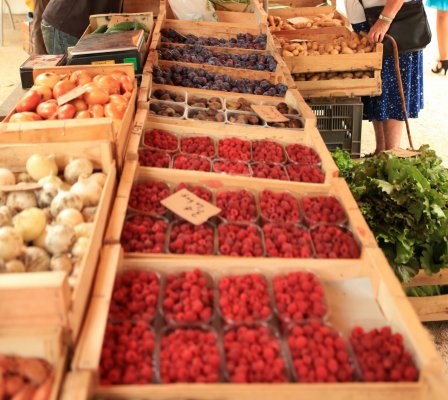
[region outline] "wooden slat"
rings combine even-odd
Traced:
[[[421,321],[425,322],[428,321],[448,321],[448,295],[442,295],[440,296],[416,297],[409,297],[409,300],[419,317]]]
[[[448,268],[444,268],[439,272],[432,275],[428,275],[422,268],[419,272],[410,282],[402,284],[405,287],[423,286],[428,285],[448,285]]]
[[[89,399],[92,394],[93,388],[93,374],[88,371],[81,371],[79,372],[71,372],[66,375],[60,396],[60,400],[85,400]]]

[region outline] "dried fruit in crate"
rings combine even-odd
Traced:
[[[360,258],[360,250],[352,233],[348,230],[339,226],[329,225],[321,225],[311,230],[311,235],[317,258]]]
[[[287,192],[273,192],[264,188],[261,193],[259,199],[260,210],[262,218],[267,221],[278,223],[286,223],[295,224],[299,222],[300,214],[298,201],[295,196]]]
[[[254,195],[250,192],[244,189],[236,191],[221,191],[216,194],[216,206],[222,210],[219,215],[221,217],[232,222],[255,222],[258,217],[258,212]]]
[[[355,380],[355,371],[350,361],[349,355],[345,341],[335,330],[328,326],[317,320],[313,320],[303,324],[296,324],[291,326],[287,334],[287,341],[292,359],[293,365],[298,382],[308,383],[325,382],[351,382]]]
[[[297,110],[292,107],[290,107],[287,103],[283,102],[281,102],[276,105],[277,110],[282,114],[297,115],[300,113]]]
[[[322,171],[319,167],[311,165],[290,164],[286,166],[287,172],[290,180],[295,182],[316,183],[324,183],[325,177]]]
[[[172,152],[178,149],[178,140],[176,136],[164,130],[154,129],[150,131],[145,131],[143,137],[143,141],[144,145],[158,149],[164,150]]]
[[[318,278],[313,273],[298,271],[296,272],[289,272],[284,275],[276,275],[273,279],[272,284],[277,312],[279,317],[282,321],[287,323],[293,321],[298,322],[306,319],[323,318],[327,312],[327,307],[325,301],[323,288]]]
[[[211,202],[212,200],[212,192],[208,189],[202,186],[183,183],[181,183],[177,186],[176,191],[178,191],[185,188],[200,198],[206,201]]]
[[[268,327],[262,326],[243,326],[235,327],[224,332],[223,341],[225,359],[225,365],[228,378],[231,383],[283,383],[288,381],[286,369],[286,363],[282,355],[280,342],[277,336],[269,331]]]
[[[207,136],[194,136],[192,137],[184,137],[180,139],[181,147],[181,151],[185,153],[191,154],[195,154],[208,157],[214,157],[215,153],[215,148],[214,144],[213,139]]]
[[[313,257],[313,253],[311,237],[309,232],[295,225],[289,224],[284,224],[278,225],[269,223],[264,225],[262,229],[264,234],[265,242],[266,252],[269,257],[296,258],[309,258]]]
[[[268,126],[275,128],[279,128],[296,129],[301,129],[304,127],[302,122],[300,119],[294,118],[290,118],[289,121],[285,122],[278,122],[268,123]]]
[[[134,183],[131,190],[129,201],[129,206],[136,210],[156,214],[162,215],[166,213],[166,208],[159,202],[170,195],[170,189],[164,182],[147,180],[149,181],[138,183]]]
[[[336,80],[359,79],[370,79],[374,77],[374,73],[371,71],[355,71],[337,72],[332,72],[308,73],[293,74],[294,80],[299,81],[309,81],[332,80]]]
[[[163,151],[147,149],[142,149],[138,151],[139,159],[139,165],[146,167],[169,168],[170,164],[170,155]]]
[[[221,224],[218,228],[218,239],[219,251],[221,255],[228,256],[260,257],[264,256],[264,249],[262,235],[260,230],[256,225],[236,224]]]
[[[152,97],[159,100],[167,101],[178,102],[182,103],[185,102],[185,97],[184,95],[174,91],[172,91],[161,89],[157,89],[152,92]]]
[[[222,102],[220,98],[218,97],[203,98],[199,97],[191,96],[189,94],[188,102],[189,106],[199,108],[210,108],[216,110],[222,110],[223,108]]]
[[[100,377],[100,381],[102,385],[124,385],[147,384],[152,382],[154,374],[152,365],[155,342],[154,336],[147,322],[141,321],[134,323],[128,321],[120,323],[114,323],[108,322],[106,327],[99,369]]]
[[[251,274],[223,276],[219,281],[218,286],[218,301],[220,313],[226,323],[249,323],[267,321],[273,316],[268,288],[267,280],[261,274],[251,273]]]
[[[131,217],[125,221],[121,237],[121,243],[125,253],[131,252],[144,253],[163,253],[165,246],[165,240],[168,224],[164,219],[147,216],[138,214]]]
[[[234,175],[238,175],[249,176],[251,175],[251,171],[248,163],[246,162],[231,160],[213,160],[213,167],[214,171],[220,173],[224,173]]]
[[[255,114],[243,113],[228,113],[228,122],[235,124],[256,125],[263,125],[263,121]]]
[[[177,222],[172,225],[170,235],[169,251],[174,254],[189,254],[210,255],[214,254],[214,230],[212,226],[208,224],[204,224],[196,226],[187,222]]]
[[[227,99],[226,102],[226,106],[227,110],[236,110],[240,111],[251,112],[253,111],[251,107],[253,103],[246,99],[242,97],[235,99]]]
[[[233,160],[248,161],[251,159],[251,142],[247,140],[240,139],[235,137],[230,138],[220,139],[218,143],[218,157],[229,160]]]
[[[186,109],[182,106],[168,103],[158,102],[150,102],[150,109],[149,114],[154,115],[167,117],[182,118]]]
[[[315,150],[308,146],[303,145],[299,144],[290,144],[286,146],[286,151],[288,156],[291,161],[300,164],[320,164],[321,162],[320,156],[318,154]]]
[[[312,226],[316,224],[325,223],[343,224],[347,221],[347,217],[341,204],[334,196],[305,196],[301,198],[301,202],[304,213],[304,219],[307,226]]]
[[[187,170],[210,172],[211,168],[211,162],[209,158],[197,155],[191,154],[176,154],[173,158],[172,168],[176,169]]]
[[[260,178],[268,179],[283,180],[288,181],[289,179],[288,175],[287,175],[285,167],[281,166],[282,165],[260,162],[262,163],[252,163],[251,166],[253,173],[253,177]]]
[[[109,310],[109,320],[114,322],[135,321],[144,321],[150,324],[156,315],[160,285],[159,279],[155,273],[144,271],[130,270],[120,274],[116,277]]]
[[[221,123],[225,122],[225,117],[224,113],[220,112],[213,108],[210,108],[206,110],[194,110],[190,109],[188,114],[188,118],[203,121],[221,122]]]
[[[409,352],[405,350],[403,336],[399,333],[393,334],[389,327],[384,327],[380,329],[373,329],[367,332],[362,327],[354,327],[350,336],[350,342],[353,348],[355,356],[360,367],[362,380],[366,382],[408,382],[417,381],[419,374],[417,369]]]
[[[167,331],[163,334],[160,345],[160,374],[161,382],[165,384],[172,383],[217,383],[221,377],[221,358],[217,342],[216,334],[212,330],[208,330],[197,328],[176,328]]]
[[[162,307],[163,314],[167,321],[174,323],[209,323],[213,315],[214,301],[213,281],[211,277],[205,274],[198,269],[192,271],[168,274],[165,277],[165,282],[163,294]]]
[[[259,141],[255,141],[252,143],[253,155],[253,160],[259,162],[266,162],[283,164],[286,160],[285,152],[282,145],[274,141],[268,140],[261,140]]]

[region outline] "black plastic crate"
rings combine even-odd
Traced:
[[[360,157],[363,104],[359,97],[353,98],[334,98],[336,99],[327,98],[323,99],[319,98],[309,100],[308,104],[313,111],[317,118],[317,126],[325,143],[330,151],[340,148],[349,151],[351,156],[354,158]]]

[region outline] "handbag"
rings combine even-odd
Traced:
[[[394,38],[397,43],[399,53],[403,53],[420,50],[426,47],[431,42],[431,32],[422,0],[405,2],[394,18],[387,33]],[[384,6],[377,6],[365,8],[363,4],[362,0],[359,0],[364,10],[367,22],[372,27],[383,10]],[[389,40],[383,43],[383,56],[389,56],[393,55],[393,49]]]

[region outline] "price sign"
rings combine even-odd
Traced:
[[[211,217],[218,214],[221,210],[221,209],[198,197],[186,189],[183,189],[179,191],[161,201],[161,204],[182,218],[195,225],[199,225],[207,221]]]
[[[57,102],[59,106],[60,106],[82,95],[86,92],[86,88],[83,86],[79,86],[61,96],[58,97]]]
[[[267,122],[287,122],[290,120],[278,111],[278,110],[275,106],[263,105],[251,105],[252,109],[264,120]]]

